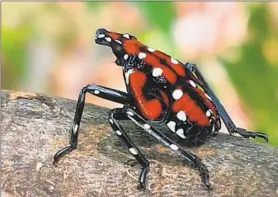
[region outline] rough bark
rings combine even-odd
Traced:
[[[139,147],[146,155],[150,162],[150,171],[148,175],[147,188],[144,192],[137,190],[137,179],[139,175],[139,165],[132,167],[126,164],[127,160],[132,159],[110,127],[107,121],[107,109],[91,104],[86,104],[80,129],[79,145],[77,149],[62,159],[57,167],[52,165],[53,156],[57,150],[68,144],[68,131],[72,124],[76,101],[61,98],[51,97],[42,94],[21,92],[1,91],[1,106],[2,110],[1,125],[2,182],[1,184],[2,194],[8,196],[18,196],[39,197],[52,196],[56,197],[125,196],[188,196],[193,197],[206,196],[271,197],[278,196],[278,149],[267,144],[256,142],[239,137],[222,134],[208,140],[204,146],[189,149],[201,157],[204,163],[208,166],[210,173],[210,180],[213,187],[213,191],[208,191],[201,182],[198,171],[183,163],[179,157],[146,134],[138,127],[127,121],[123,121],[123,125]]]

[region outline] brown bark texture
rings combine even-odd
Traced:
[[[1,121],[1,190],[3,196],[24,197],[111,197],[131,196],[138,197],[158,196],[173,197],[179,196],[190,197],[278,197],[278,149],[267,144],[236,136],[221,134],[208,140],[205,144],[199,147],[184,148],[198,155],[207,166],[210,172],[210,179],[213,189],[209,192],[201,181],[198,171],[188,165],[176,154],[162,145],[130,121],[121,121],[123,127],[145,155],[150,162],[150,171],[147,177],[147,186],[145,191],[137,189],[138,178],[140,171],[140,165],[130,166],[126,161],[133,159],[112,130],[107,120],[109,109],[86,103],[80,127],[79,142],[78,148],[61,159],[57,167],[52,164],[55,152],[68,144],[69,133],[76,107],[76,101],[35,93],[1,90],[1,108],[2,112]],[[162,127],[158,128],[166,134],[170,132]]]

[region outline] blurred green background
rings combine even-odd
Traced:
[[[128,2],[27,2],[23,3],[15,2],[2,2],[2,63],[2,89],[39,92],[68,98],[76,100],[81,88],[89,83],[95,83],[123,90],[125,89],[121,70],[113,63],[115,59],[108,48],[96,45],[93,40],[96,29],[103,28],[118,32],[128,32],[135,35],[139,40],[153,48],[159,49],[185,62],[194,62],[198,64],[201,70],[238,126],[268,133],[272,145],[278,146],[278,47],[278,3],[274,2],[263,3],[241,2]],[[87,102],[109,107],[115,107],[119,104],[88,96]],[[225,132],[225,127],[221,130]]]

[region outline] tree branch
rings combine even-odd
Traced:
[[[221,134],[207,141],[204,146],[189,149],[201,157],[204,163],[208,166],[210,173],[210,181],[214,190],[208,192],[200,179],[198,171],[183,163],[181,158],[160,144],[131,122],[123,121],[123,126],[130,133],[131,137],[150,161],[150,171],[147,178],[147,188],[144,192],[136,189],[140,170],[138,165],[133,167],[125,163],[132,158],[112,130],[107,121],[107,109],[91,104],[86,104],[81,124],[78,148],[63,158],[57,167],[52,165],[53,157],[56,151],[68,144],[69,130],[71,126],[75,110],[76,101],[43,95],[35,93],[17,92],[2,90],[1,95],[2,118],[1,125],[2,180],[1,187],[3,194],[14,196],[42,197],[49,196],[59,197],[120,196],[189,196],[200,197],[206,196],[271,197],[278,196],[278,149],[269,145],[252,141],[238,137]]]

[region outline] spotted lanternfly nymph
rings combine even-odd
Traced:
[[[80,91],[70,138],[69,146],[65,147],[57,152],[54,157],[54,163],[57,163],[62,156],[77,148],[78,143],[78,133],[85,101],[85,94],[89,93],[107,100],[123,104],[123,108],[112,109],[108,115],[108,120],[115,133],[126,146],[131,154],[142,167],[139,179],[139,186],[144,189],[146,185],[146,177],[149,170],[149,162],[129,137],[123,128],[119,125],[119,120],[130,120],[140,127],[159,141],[186,160],[191,162],[193,166],[199,170],[202,181],[209,188],[210,186],[208,169],[198,156],[184,149],[164,134],[154,128],[154,125],[166,124],[170,131],[176,134],[181,139],[192,145],[200,145],[204,143],[207,138],[217,133],[221,127],[221,123],[220,119],[222,119],[230,134],[237,133],[246,138],[251,138],[260,137],[268,141],[268,135],[258,132],[251,132],[236,126],[212,90],[195,64],[191,63],[183,63],[164,53],[144,45],[133,36],[127,33],[123,34],[108,31],[104,29],[97,29],[95,40],[97,44],[109,46],[112,50],[117,59],[115,63],[123,68],[123,74],[126,86],[127,93],[117,90],[93,84],[87,85]]]

